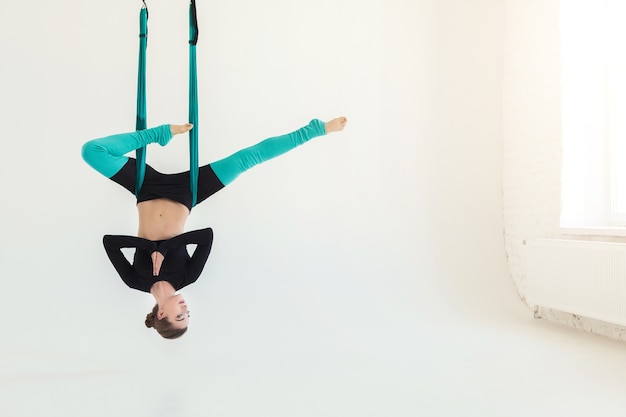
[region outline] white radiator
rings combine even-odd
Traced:
[[[552,239],[533,239],[525,242],[523,259],[526,267],[526,299],[532,307],[546,307],[565,312],[621,325],[626,325],[626,244]]]

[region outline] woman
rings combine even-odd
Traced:
[[[105,235],[103,241],[108,257],[124,282],[131,288],[152,294],[157,302],[146,318],[145,326],[155,328],[164,338],[173,339],[181,336],[187,331],[190,315],[185,299],[177,291],[196,281],[201,274],[211,249],[213,238],[212,229],[208,228],[184,233],[184,226],[192,208],[192,200],[189,172],[166,174],[158,172],[148,165],[143,184],[137,199],[139,222],[137,237]],[[254,166],[287,152],[315,137],[342,130],[348,121],[344,116],[325,123],[315,118],[306,126],[288,134],[267,139],[253,146],[241,150],[228,157],[199,168],[197,204],[231,183],[241,174]],[[92,140],[84,144],[82,150],[83,159],[94,169],[135,194],[136,170],[136,160],[124,154],[152,143],[157,143],[164,147],[175,135],[189,131],[193,126],[189,124],[179,125],[164,125],[154,128]],[[132,265],[121,251],[122,248],[136,248]],[[198,244],[193,254],[189,255],[186,248],[187,244]]]

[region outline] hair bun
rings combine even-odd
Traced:
[[[148,313],[146,317],[145,324],[147,328],[151,328],[154,327],[155,318],[153,313],[151,312],[149,313]]]

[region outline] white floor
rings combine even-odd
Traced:
[[[263,292],[259,287],[247,293],[235,282],[211,285],[212,295],[191,297],[196,304],[209,305],[194,316],[194,325],[183,339],[175,342],[165,341],[136,326],[120,326],[120,334],[100,330],[107,325],[104,311],[100,316],[88,310],[76,311],[80,319],[69,316],[58,322],[53,310],[47,320],[57,321],[57,325],[22,332],[16,340],[3,340],[0,346],[0,413],[3,417],[166,416],[377,416],[623,416],[626,399],[626,348],[625,344],[533,319],[531,313],[519,303],[492,320],[478,314],[460,314],[422,311],[406,302],[406,293],[369,293],[361,287],[351,294],[325,296],[324,284],[305,280],[287,285],[282,294]]]

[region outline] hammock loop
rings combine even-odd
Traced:
[[[193,124],[193,128],[189,133],[190,173],[190,189],[192,196],[192,207],[196,205],[197,197],[199,168],[198,163],[198,104],[197,81],[196,46],[198,38],[198,27],[195,0],[191,0],[189,17],[190,35],[189,88],[189,122]],[[138,74],[136,130],[142,130],[147,128],[146,103],[146,53],[148,26],[147,28],[148,12],[146,1],[142,0],[143,6],[140,12],[140,40]],[[145,175],[146,165],[146,146],[136,150],[136,183],[135,194],[139,196]]]
[[[191,38],[189,42],[192,46],[197,44],[199,31],[197,19],[197,14],[195,0],[191,0],[190,9],[190,20]]]

